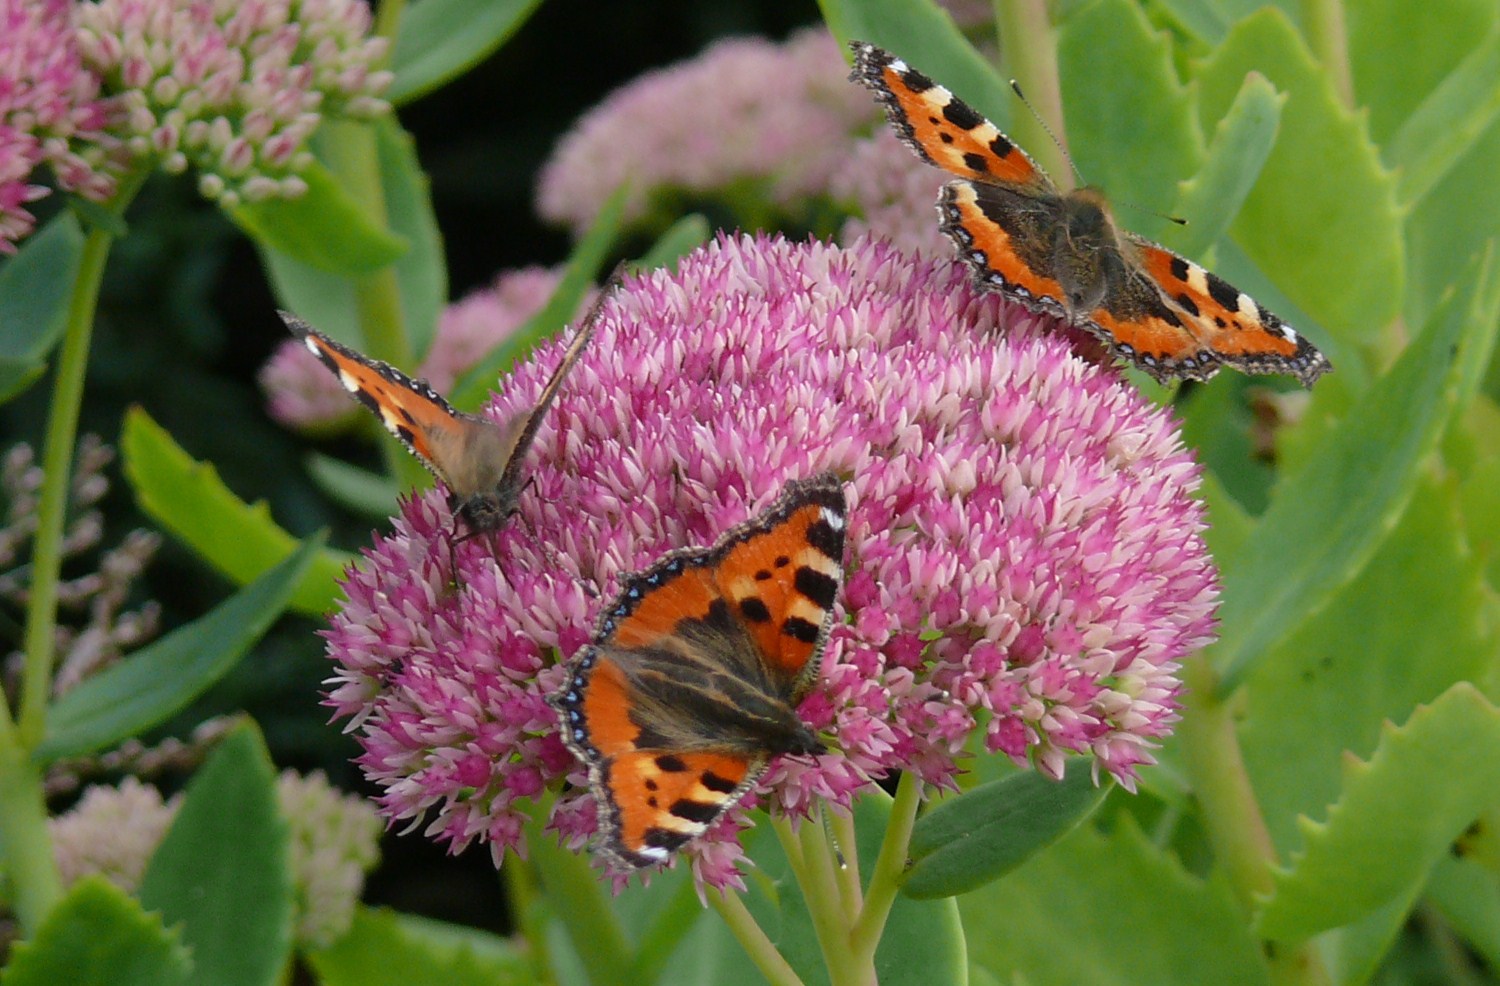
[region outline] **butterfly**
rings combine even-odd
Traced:
[[[711,547],[672,550],[644,571],[625,577],[618,597],[601,614],[593,643],[570,659],[564,686],[549,700],[561,716],[564,742],[588,768],[590,786],[598,802],[602,852],[625,869],[663,863],[755,788],[773,756],[822,754],[826,747],[798,716],[795,708],[816,681],[836,599],[842,585],[846,511],[840,480],[828,473],[789,484],[767,510],[723,534]]]
[[[528,483],[524,463],[544,416],[596,328],[603,305],[619,284],[621,273],[616,271],[573,337],[533,407],[501,424],[483,416],[458,411],[423,380],[412,378],[384,362],[374,360],[330,338],[288,312],[279,313],[290,331],[332,372],[347,391],[377,415],[383,425],[449,489],[448,504],[454,514],[455,526],[462,520],[470,538],[500,528],[517,509],[518,499]]]
[[[943,87],[875,45],[855,41],[851,79],[874,91],[898,136],[925,161],[960,177],[943,187],[937,203],[942,227],[983,286],[996,288],[1036,310],[1062,317],[1095,335],[1114,355],[1129,361],[1162,383],[1174,378],[1208,379],[1224,364],[1248,373],[1287,373],[1309,386],[1332,366],[1323,354],[1275,315],[1210,271],[1160,246],[1117,227],[1106,200],[1097,189],[1085,187],[1063,194],[1034,162],[991,123]]]

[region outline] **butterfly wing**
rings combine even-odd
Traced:
[[[555,399],[566,377],[582,354],[595,331],[605,302],[618,290],[622,279],[624,266],[623,261],[615,270],[598,295],[593,305],[573,337],[558,364],[546,382],[536,402],[512,428],[514,436],[498,485],[504,499],[505,491],[513,491],[512,495],[518,495],[522,484],[521,476],[524,470],[525,460],[547,411]]]
[[[712,548],[673,551],[644,572],[626,579],[619,598],[602,614],[595,643],[570,662],[567,681],[553,703],[562,716],[566,744],[588,765],[591,785],[600,804],[602,844],[611,857],[631,867],[664,862],[677,847],[700,834],[757,784],[770,756],[785,752],[816,752],[822,747],[796,716],[794,705],[815,679],[842,574],[845,507],[841,487],[832,475],[792,484],[769,510],[723,535]]]
[[[1247,373],[1283,373],[1296,376],[1308,388],[1332,366],[1324,355],[1307,340],[1250,297],[1210,271],[1166,249],[1134,235],[1127,235],[1138,273],[1134,292],[1143,299],[1140,304],[1156,309],[1149,318],[1123,323],[1111,304],[1091,315],[1105,330],[1143,354],[1158,359],[1167,376],[1183,375],[1202,379],[1212,375],[1217,364],[1227,364]],[[1143,300],[1147,293],[1157,295],[1154,303]]]
[[[376,361],[329,338],[288,312],[279,312],[290,331],[336,376],[343,388],[373,412],[387,429],[458,497],[475,491],[475,462],[491,457],[486,450],[504,442],[499,429],[487,420],[459,412],[422,380],[411,378],[384,362]]]
[[[870,88],[882,104],[897,135],[925,161],[961,177],[1006,186],[1034,195],[1057,194],[1053,184],[1030,157],[986,119],[949,91],[887,51],[867,43],[854,41],[849,44],[855,58],[849,79]]]

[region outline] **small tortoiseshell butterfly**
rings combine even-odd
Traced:
[[[842,584],[846,513],[841,483],[831,473],[791,483],[769,509],[722,535],[712,547],[672,550],[644,572],[625,577],[620,595],[601,615],[593,644],[571,658],[564,687],[550,700],[561,716],[566,744],[588,766],[590,785],[598,801],[602,851],[624,868],[662,863],[754,788],[772,756],[819,754],[826,748],[798,716],[795,708],[817,679],[835,600]]]
[[[873,90],[901,139],[927,162],[960,177],[942,188],[938,204],[942,227],[984,286],[997,288],[1033,308],[1062,317],[1094,334],[1115,355],[1131,362],[1162,383],[1174,377],[1208,379],[1224,364],[1248,373],[1288,373],[1308,386],[1332,367],[1322,353],[1253,299],[1197,264],[1116,226],[1106,200],[1098,190],[1085,187],[1063,194],[1029,157],[986,119],[947,90],[891,54],[869,43],[851,42],[855,58],[850,78]]]
[[[594,331],[604,302],[619,282],[618,271],[601,292],[531,409],[501,424],[482,416],[457,411],[423,380],[411,378],[386,363],[371,359],[323,335],[304,321],[284,311],[279,313],[291,332],[336,375],[343,388],[377,415],[384,427],[404,444],[449,490],[448,503],[457,520],[463,520],[471,537],[500,528],[517,509],[517,501],[528,480],[524,476],[524,463],[545,414]]]

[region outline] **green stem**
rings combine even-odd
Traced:
[[[1183,662],[1183,716],[1178,728],[1184,766],[1198,802],[1215,858],[1227,875],[1232,890],[1247,916],[1254,913],[1260,899],[1274,891],[1273,870],[1278,858],[1247,771],[1236,732],[1232,701],[1219,697],[1219,679],[1206,654],[1200,653]],[[1286,986],[1329,983],[1331,978],[1320,954],[1308,942],[1295,945],[1277,944],[1267,952],[1273,980]]]
[[[549,984],[555,982],[547,941],[545,922],[541,919],[546,906],[540,893],[537,880],[529,862],[512,851],[507,851],[501,873],[506,889],[507,899],[517,930],[527,947],[528,960],[531,966],[532,981],[539,984]]]
[[[802,986],[802,981],[751,915],[738,894],[730,893],[721,894],[710,891],[708,895],[709,903],[719,914],[759,970],[773,986]]]
[[[1346,108],[1354,109],[1354,89],[1348,51],[1344,10],[1342,0],[1301,0],[1302,19],[1309,46],[1326,71],[1338,97]]]
[[[26,937],[34,935],[51,909],[62,896],[62,887],[47,825],[47,813],[40,770],[30,759],[29,750],[8,743],[0,752],[0,826],[0,858],[13,895],[12,905]]]
[[[376,10],[373,27],[373,34],[390,39],[391,45],[382,64],[388,64],[390,59],[390,50],[394,49],[406,0],[381,0]]]
[[[606,895],[606,890],[584,855],[561,847],[554,836],[544,832],[538,819],[545,817],[545,810],[540,806],[526,833],[529,853],[536,866],[544,890],[569,936],[590,982],[598,986],[630,984],[634,956],[625,932]]]
[[[58,361],[43,455],[43,478],[39,498],[26,626],[26,655],[20,704],[18,743],[27,750],[36,747],[43,735],[56,643],[56,608],[66,507],[86,370],[98,294],[113,237],[102,229],[93,229],[86,238],[68,309],[66,326]],[[3,733],[10,732],[8,715]]]
[[[861,887],[856,833],[852,813],[848,814],[833,811],[824,813],[828,820],[838,855],[836,862],[846,923],[852,927],[863,907],[863,892]]]
[[[1047,0],[994,0],[995,17],[1002,59],[1011,76],[1020,86],[1038,119],[1026,111],[1016,113],[1010,127],[1011,134],[1021,146],[1026,148],[1061,189],[1068,190],[1074,185],[1073,169],[1065,148],[1063,107],[1056,50],[1056,34],[1049,19]]]
[[[866,890],[865,903],[851,933],[851,947],[860,961],[873,967],[874,955],[899,888],[901,875],[907,863],[909,843],[921,800],[921,783],[912,772],[904,772],[899,779],[884,837]]]
[[[843,911],[828,844],[816,819],[806,820],[795,833],[788,820],[773,817],[772,824],[786,853],[809,913],[831,983],[835,986],[850,986],[867,982],[867,977],[857,975],[851,964],[847,930],[841,921]]]

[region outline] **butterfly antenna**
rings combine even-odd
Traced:
[[[1027,98],[1017,80],[1011,79],[1009,83],[1014,93],[1058,149],[1063,156],[1073,174],[1078,185],[1087,185],[1086,181],[1077,167],[1067,148],[1042,116]]]

